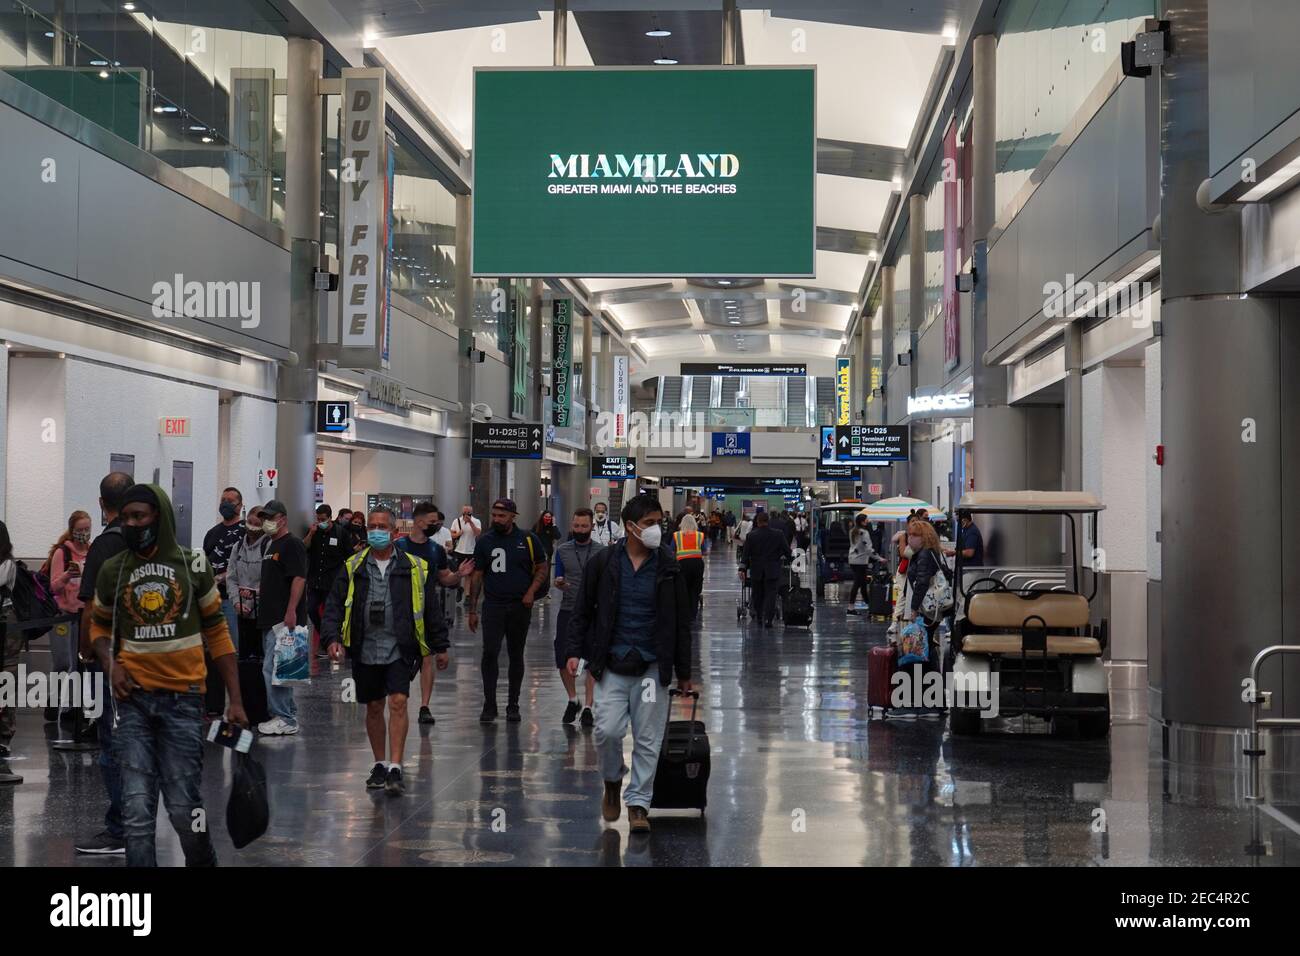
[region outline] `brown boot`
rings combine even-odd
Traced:
[[[604,781],[604,794],[601,805],[603,820],[610,822],[618,820],[621,814],[621,781]]]
[[[629,828],[631,833],[649,833],[651,828],[648,818],[648,813],[645,808],[637,806],[628,806]]]

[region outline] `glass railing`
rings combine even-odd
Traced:
[[[697,408],[690,411],[679,411],[669,412],[664,410],[654,411],[656,427],[661,423],[668,424],[679,421],[703,427],[731,428],[736,427],[807,427],[816,423],[810,419],[803,421],[789,417],[786,407],[775,405],[762,406]]]
[[[57,102],[124,141],[143,150],[266,220],[283,224],[285,96],[275,96],[275,79],[285,73],[287,42],[282,36],[160,21],[134,9],[135,4],[71,3],[57,21],[18,0],[0,0],[0,70]],[[231,0],[231,8],[243,7],[242,0]]]

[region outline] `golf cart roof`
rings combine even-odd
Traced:
[[[1106,508],[1092,493],[1079,491],[1046,491],[1026,490],[1022,491],[994,491],[970,492],[963,496],[958,505],[958,509],[979,513],[1029,513],[1033,512],[1096,513]]]

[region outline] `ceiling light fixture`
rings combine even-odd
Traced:
[[[942,30],[941,37],[945,45],[955,45],[957,40],[957,27],[952,24],[946,24]]]
[[[205,136],[200,139],[205,144],[213,142],[213,138],[209,136]]]
[[[656,28],[645,32],[646,37],[661,38],[672,36],[672,32],[668,30],[660,28]]]
[[[677,65],[679,61],[671,58],[658,58],[653,61],[657,65]]]
[[[99,67],[103,67],[108,65],[108,61],[99,59],[89,61],[89,65]]]
[[[101,70],[98,75],[102,79],[106,79],[110,78],[110,73],[106,70]]]
[[[123,4],[123,9],[127,11],[135,11],[136,7],[135,3],[127,2]]]

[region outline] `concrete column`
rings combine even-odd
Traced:
[[[1176,40],[1161,73],[1161,280],[1162,358],[1161,438],[1165,448],[1162,476],[1161,636],[1165,757],[1242,768],[1243,728],[1248,720],[1239,685],[1253,656],[1265,645],[1298,641],[1300,628],[1288,600],[1300,591],[1300,573],[1289,520],[1222,520],[1214,523],[1214,568],[1233,569],[1207,577],[1203,554],[1207,518],[1225,497],[1266,509],[1275,502],[1285,510],[1300,482],[1300,434],[1289,411],[1300,403],[1300,387],[1293,372],[1300,360],[1300,304],[1295,297],[1242,296],[1240,206],[1213,215],[1202,210],[1194,197],[1208,167],[1208,0],[1182,0],[1160,4]],[[1279,691],[1300,681],[1300,665],[1266,665],[1261,686]],[[1290,745],[1266,739],[1265,767],[1280,767],[1297,758],[1293,736]],[[1294,695],[1283,693],[1271,716],[1297,717],[1300,706]]]
[[[1064,381],[1063,429],[1062,438],[1063,490],[1082,490],[1083,423],[1082,390],[1082,327],[1076,320],[1064,328],[1066,377]]]
[[[919,193],[909,197],[909,222],[908,229],[909,251],[909,312],[905,326],[909,331],[908,346],[912,351],[906,377],[909,383],[908,395],[915,395],[919,384],[919,365],[916,347],[919,332],[925,317],[925,197]],[[923,498],[927,495],[926,486],[929,482],[929,443],[917,440],[918,425],[913,422],[911,452],[908,465],[905,492],[909,489],[913,496]],[[890,410],[895,417],[901,415],[905,409]]]
[[[286,229],[292,241],[290,316],[290,348],[297,354],[297,365],[280,364],[277,374],[276,464],[279,474],[275,496],[286,504],[291,532],[300,533],[311,522],[314,509],[314,473],[316,457],[315,406],[317,395],[316,345],[319,293],[315,291],[313,273],[319,262],[322,114],[318,85],[323,63],[322,46],[315,40],[293,37],[288,39],[288,91],[286,149]]]
[[[528,421],[541,421],[544,429],[548,423],[542,420],[543,406],[543,385],[541,371],[544,360],[542,353],[542,335],[543,281],[535,278],[531,280],[529,301],[530,315],[527,328],[530,344],[531,367],[528,378],[528,388],[530,399],[526,411]],[[520,520],[531,526],[542,509],[541,470],[539,462],[521,460],[514,462],[516,502],[520,512]]]
[[[738,61],[738,52],[740,23],[736,0],[723,0],[722,39],[722,65],[736,65]]]
[[[974,37],[972,72],[974,110],[972,116],[972,171],[973,185],[971,225],[975,241],[986,240],[995,222],[996,128],[996,61],[997,39],[992,33]]]
[[[448,436],[437,442],[435,470],[435,488],[439,505],[450,520],[464,504],[471,503],[470,485],[486,480],[477,476],[476,462],[471,462],[469,437],[471,433],[473,395],[477,363],[471,361],[467,353],[474,346],[473,283],[471,272],[471,196],[464,194],[456,196],[456,255],[454,289],[455,319],[458,330],[458,377],[456,395],[460,410],[448,413],[449,423]]]
[[[885,377],[894,361],[893,350],[893,342],[896,319],[894,298],[895,286],[895,265],[881,267],[881,302],[882,308],[881,365],[881,378],[882,394],[877,399],[881,404],[881,409],[878,414],[880,423],[890,423],[893,410],[889,407],[884,387]]]

